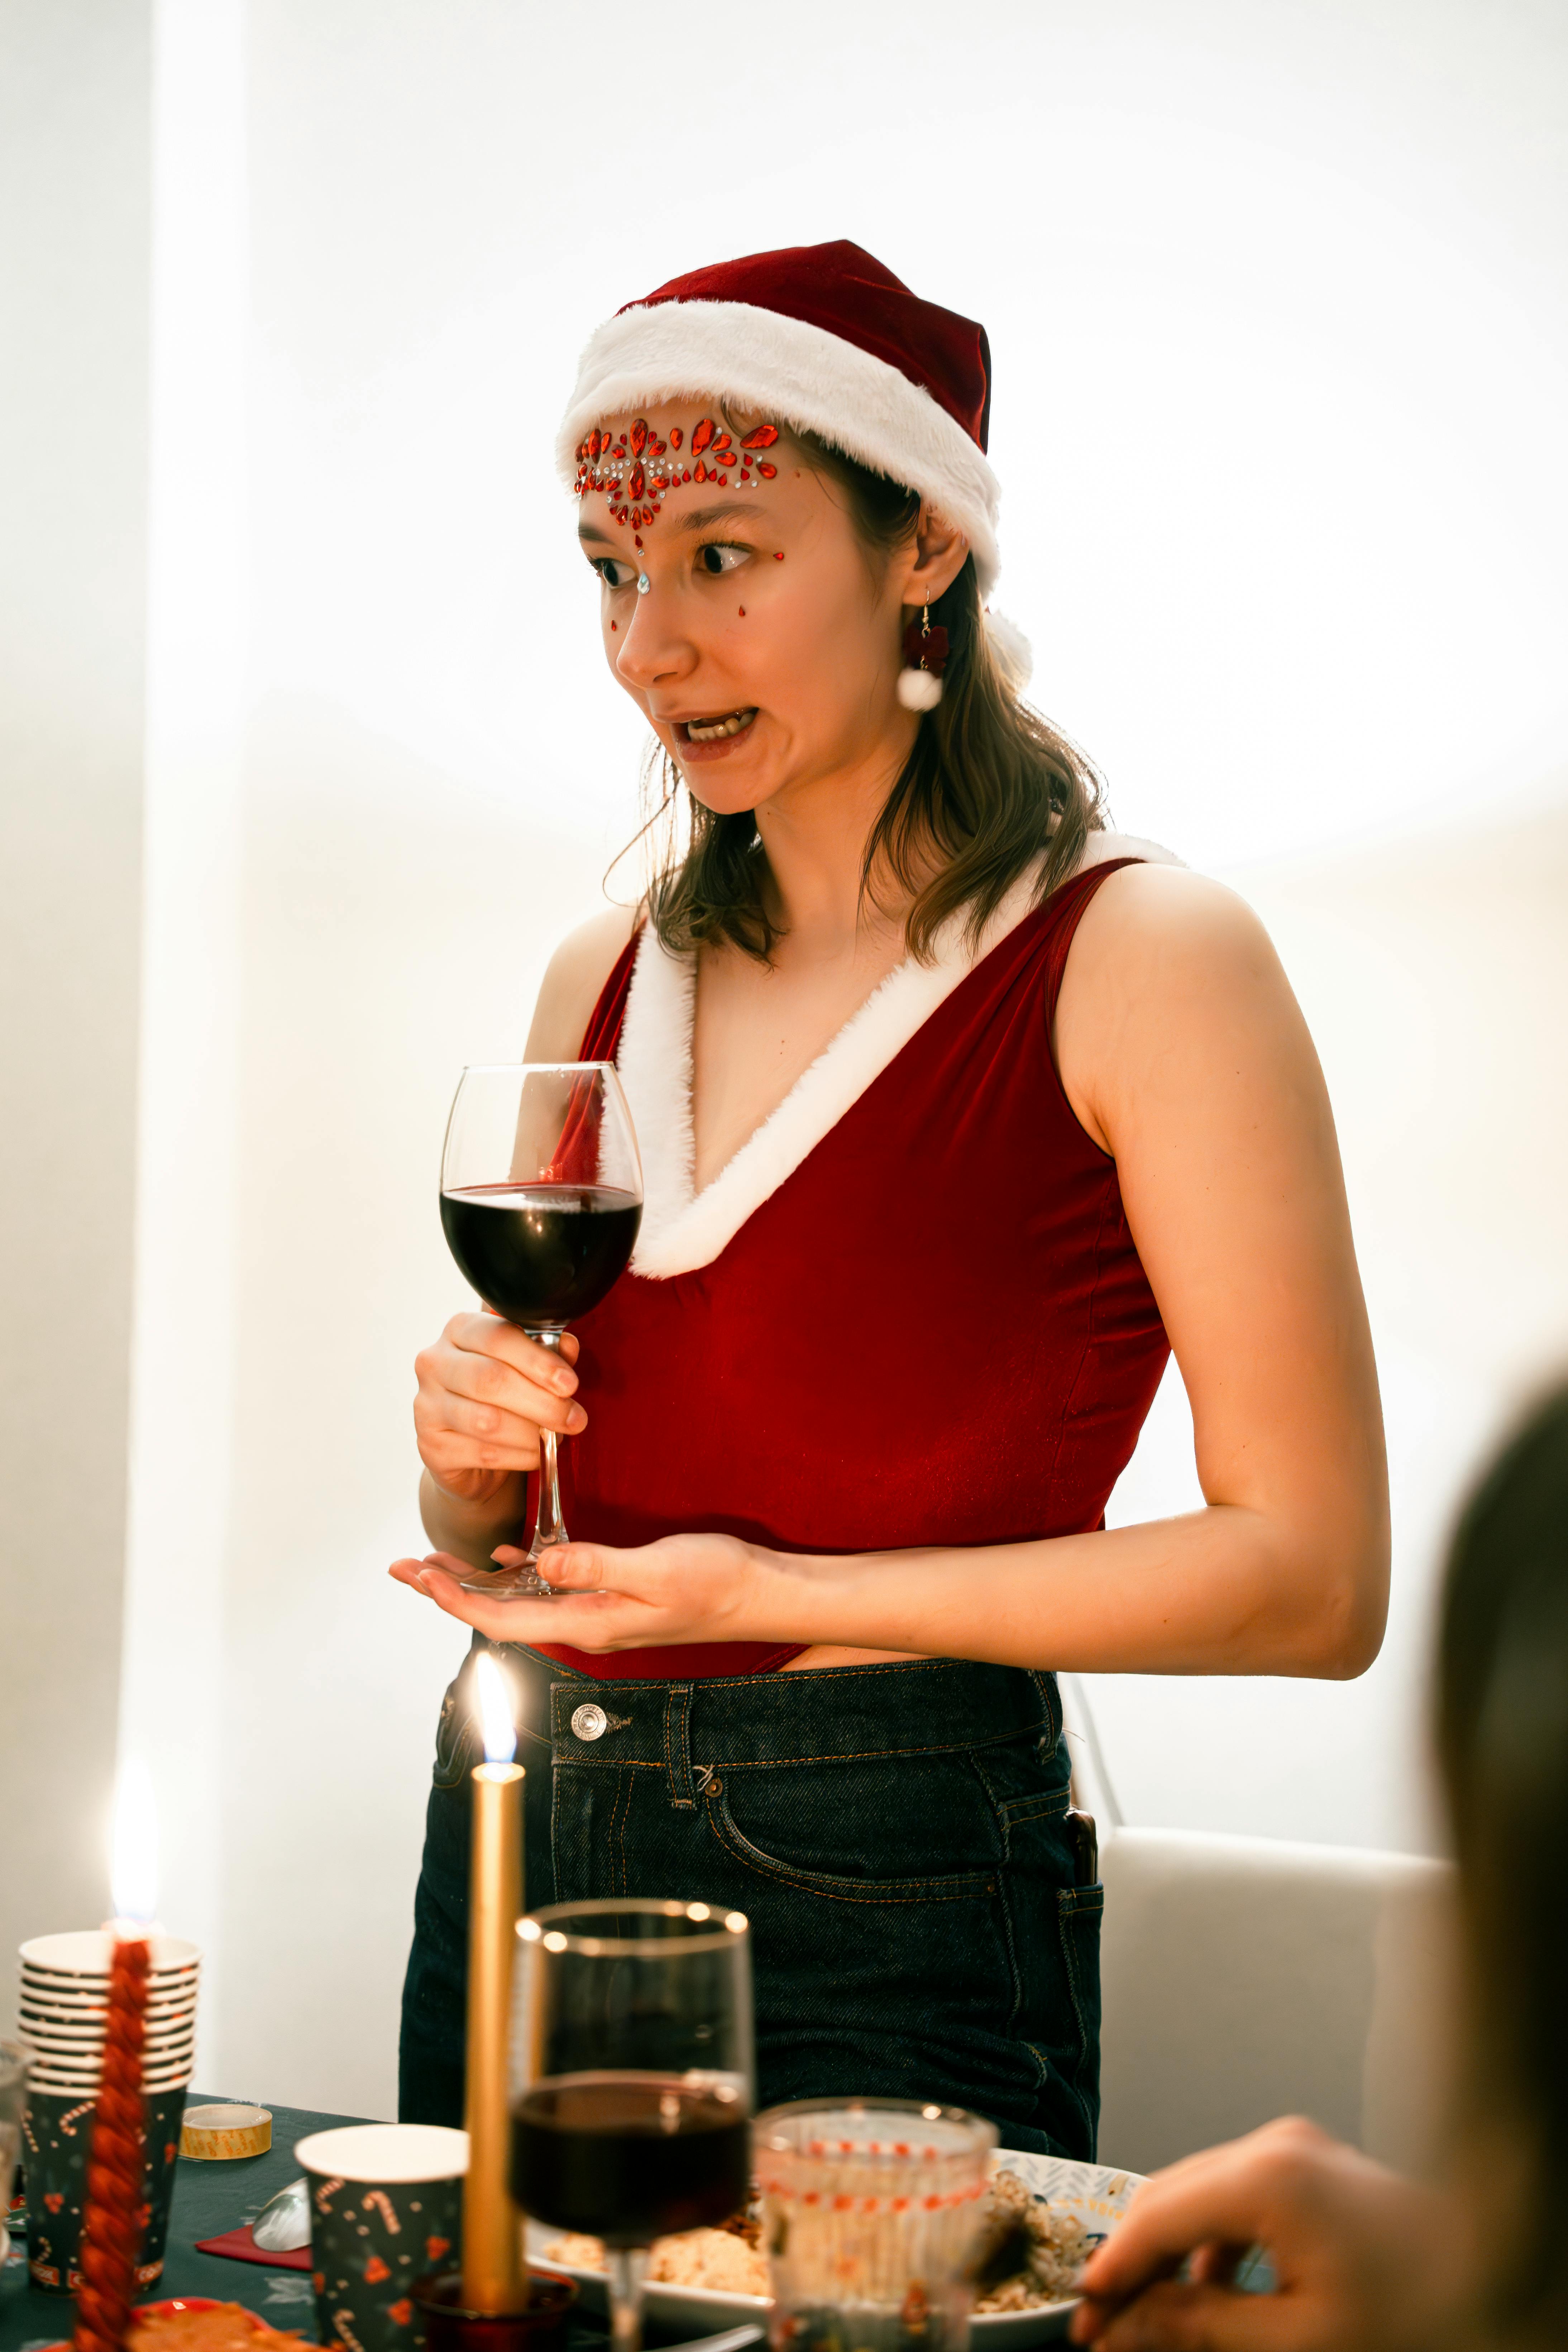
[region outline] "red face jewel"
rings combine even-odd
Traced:
[[[631,471],[628,486],[632,498],[638,500],[642,498],[645,487],[645,473],[643,466],[639,463],[634,466]]]
[[[784,561],[784,556],[783,551],[774,551],[774,560],[781,561]]]
[[[668,438],[670,447],[678,451],[681,448],[683,437],[681,428],[676,427],[671,429]]]
[[[759,461],[757,469],[761,476],[771,480],[776,477],[777,470],[776,467],[764,461]]]
[[[779,437],[777,429],[770,425],[763,425],[756,428],[742,440],[741,446],[747,450],[759,449],[772,446]]]
[[[634,455],[640,457],[646,448],[648,436],[648,428],[645,420],[637,419],[631,428],[630,444]]]
[[[745,608],[742,606],[739,610],[739,617],[745,618]]]
[[[705,464],[700,460],[694,470],[694,479],[700,482],[707,480],[709,477],[709,472]]]
[[[693,457],[706,449],[714,438],[715,429],[713,420],[706,417],[699,423],[692,432],[690,439],[690,449]]]

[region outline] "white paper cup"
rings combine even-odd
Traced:
[[[25,1941],[19,1948],[23,1976],[49,1977],[68,1981],[109,1978],[115,1940],[105,1928],[47,1936]],[[185,1939],[154,1932],[151,1937],[151,1973],[153,1979],[195,1974],[202,1958],[201,1948]]]

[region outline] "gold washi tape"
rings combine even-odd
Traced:
[[[271,2111],[255,2105],[226,2103],[185,2109],[180,2145],[181,2157],[206,2161],[221,2161],[258,2156],[270,2150],[272,2133]]]

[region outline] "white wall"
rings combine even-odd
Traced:
[[[1564,1322],[1562,1150],[1536,1044],[1561,991],[1552,785],[1568,751],[1563,678],[1568,222],[1560,142],[1568,27],[1556,9],[1446,0],[1121,7],[826,8],[674,37],[620,5],[584,15],[508,0],[249,0],[245,163],[249,334],[238,394],[248,456],[226,530],[244,556],[248,719],[223,867],[233,1161],[227,1262],[174,1268],[143,1307],[174,1333],[212,1285],[228,1318],[226,1506],[202,1606],[219,1633],[205,1798],[219,1833],[171,1854],[172,1884],[215,1922],[225,1992],[205,2074],[216,2088],[386,2113],[430,1728],[460,1638],[381,1575],[414,1539],[409,1360],[457,1297],[432,1208],[439,1125],[460,1062],[516,1049],[540,966],[632,824],[637,730],[599,674],[591,604],[548,453],[577,344],[605,312],[685,266],[767,245],[847,234],[993,331],[1008,608],[1036,638],[1040,699],[1105,765],[1119,821],[1236,876],[1273,923],[1325,1051],[1392,1405],[1401,1591],[1387,1660],[1354,1688],[1102,1681],[1097,1693],[1124,1803],[1135,1818],[1381,1843],[1426,1837],[1412,1738],[1437,1524],[1506,1391]],[[1121,1501],[1163,1509],[1186,1476],[1164,1412]],[[1538,790],[1543,813],[1472,856],[1448,819],[1520,808]],[[186,1533],[178,1574],[192,1595],[204,1563]],[[215,107],[234,92],[221,56],[210,61]]]
[[[120,1675],[132,1276],[147,546],[149,10],[131,0],[5,0],[0,25],[0,1953],[24,1934],[99,1921],[108,1909],[105,1843]],[[0,2027],[12,2012],[13,1970],[0,1962]]]

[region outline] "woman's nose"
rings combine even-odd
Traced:
[[[689,652],[671,623],[667,600],[654,588],[637,596],[635,610],[626,625],[615,663],[619,674],[628,683],[644,688],[670,674],[678,674]]]

